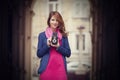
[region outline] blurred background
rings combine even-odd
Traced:
[[[48,15],[50,11],[56,11],[60,12],[62,16],[65,23],[66,30],[69,34],[68,38],[69,40],[70,45],[72,54],[70,58],[67,58],[67,63],[68,77],[70,77],[72,78],[70,80],[74,79],[79,76],[79,80],[80,79],[80,75],[86,75],[89,70],[90,70],[91,65],[91,61],[92,47],[91,42],[92,24],[92,18],[90,14],[90,4],[88,0],[36,0],[34,4],[33,9],[34,14],[32,18],[31,39],[31,64],[32,78],[40,76],[36,73],[40,63],[39,62],[39,60],[41,59],[37,58],[36,53],[37,45],[38,41],[38,37],[39,33],[45,31],[48,25],[47,24]],[[73,78],[71,77],[71,76],[72,74]],[[82,78],[81,80],[83,80]]]
[[[70,46],[72,53],[71,57],[67,59],[68,80],[118,80],[120,77],[119,78],[120,66],[120,51],[119,40],[120,42],[119,35],[120,29],[119,25],[120,17],[119,8],[120,10],[119,3],[120,1],[116,0],[3,0],[0,4],[0,11],[1,9],[0,18],[0,74],[1,72],[0,78],[6,80],[38,80],[39,76],[37,72],[37,71],[39,64],[39,59],[36,54],[38,38],[39,33],[43,31],[47,28],[47,20],[49,12],[53,10],[58,11],[60,12],[64,20],[66,29],[69,34],[68,38],[69,40]]]

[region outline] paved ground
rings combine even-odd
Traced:
[[[87,75],[77,75],[73,73],[69,73],[68,76],[68,80],[90,80],[89,77],[89,75],[85,74]]]
[[[68,73],[68,80],[91,80],[87,77],[90,75],[77,75],[73,73]],[[39,80],[39,77],[37,75],[36,77],[32,77],[32,80]]]

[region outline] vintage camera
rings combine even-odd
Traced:
[[[51,41],[53,45],[56,45],[58,41],[57,33],[55,32],[53,32],[52,36],[52,40]]]

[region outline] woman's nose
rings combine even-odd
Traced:
[[[57,19],[55,22],[58,23]]]
[[[57,22],[58,21],[54,21],[55,25]]]

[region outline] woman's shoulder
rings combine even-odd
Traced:
[[[64,40],[68,40],[68,36],[63,36],[62,39]]]
[[[40,31],[39,35],[45,35],[45,31],[41,32]]]
[[[62,38],[67,39],[69,37],[67,36],[62,36]]]
[[[45,35],[45,31],[39,33],[39,37],[44,37]]]

